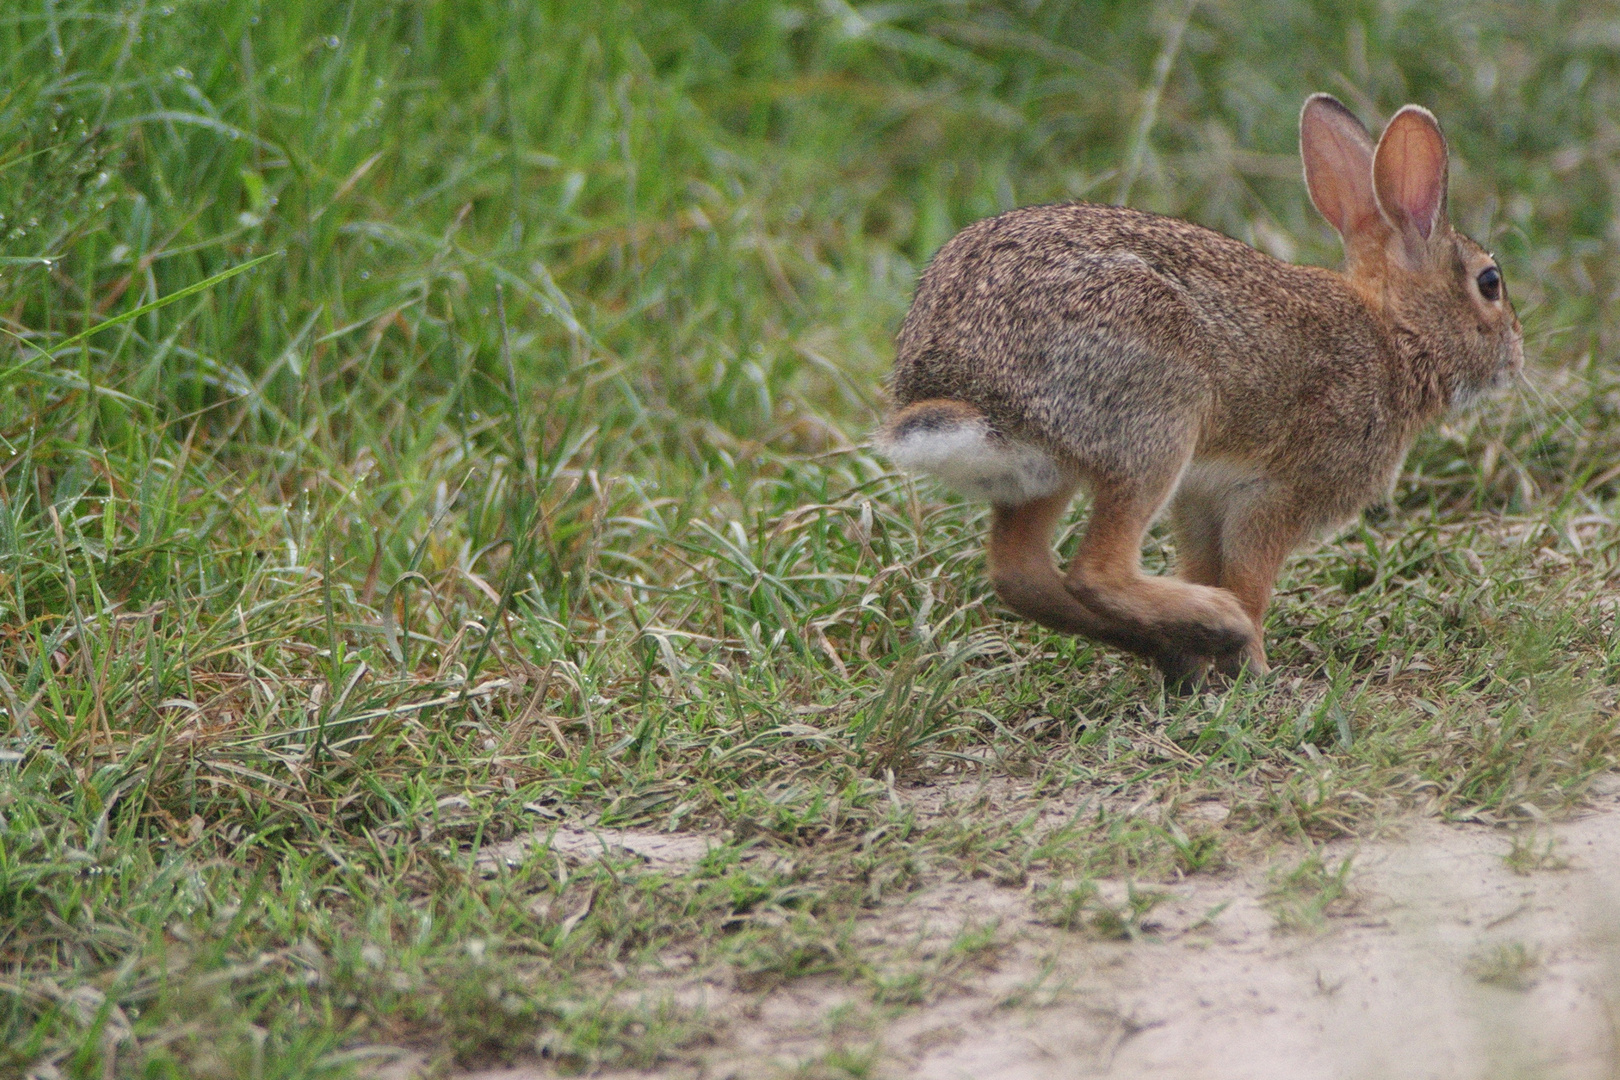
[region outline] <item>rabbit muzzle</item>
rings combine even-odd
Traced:
[[[1495,350],[1495,363],[1481,379],[1460,379],[1453,385],[1447,410],[1454,413],[1467,411],[1491,393],[1506,386],[1522,372],[1525,360],[1523,346],[1522,331],[1516,317],[1512,324],[1511,333],[1504,338]]]

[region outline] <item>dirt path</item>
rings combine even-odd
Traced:
[[[1066,958],[1073,990],[1048,1008],[999,1010],[985,1000],[958,1022],[958,1035],[907,1055],[905,1073],[934,1080],[995,1077],[1010,1080],[1087,1077],[1223,1080],[1314,1077],[1355,1078],[1620,1077],[1620,805],[1553,829],[1569,868],[1517,876],[1502,863],[1508,838],[1490,829],[1413,822],[1402,841],[1364,845],[1355,860],[1360,912],[1311,937],[1276,935],[1272,914],[1258,903],[1266,880],[1254,873],[1236,881],[1193,884],[1180,892],[1163,945],[1086,946]],[[1209,932],[1174,930],[1175,920],[1193,922],[1219,903],[1229,903]],[[930,1019],[904,1020],[888,1040],[896,1051],[907,1051],[900,1028],[928,1037]]]
[[[1275,909],[1264,901],[1276,872],[1260,866],[1227,876],[1190,878],[1149,914],[1143,940],[1114,943],[1039,923],[1029,893],[973,882],[939,886],[874,915],[861,934],[870,941],[915,940],[918,956],[941,955],[964,928],[992,926],[1001,945],[992,964],[966,967],[951,992],[887,1020],[842,983],[806,979],[761,997],[716,984],[688,985],[680,995],[724,1020],[725,1038],[697,1064],[666,1073],[684,1077],[781,1077],[842,1052],[877,1075],[936,1080],[1138,1080],[1268,1080],[1272,1078],[1364,1078],[1610,1080],[1620,1076],[1620,785],[1609,783],[1589,811],[1537,834],[1557,845],[1545,866],[1520,875],[1503,862],[1513,838],[1501,829],[1407,821],[1394,839],[1325,848],[1327,864],[1353,856],[1349,913],[1332,917],[1315,933],[1278,933]],[[552,1074],[532,1067],[467,1074],[462,1080],[528,1080]],[[824,1068],[799,1075],[860,1075]]]

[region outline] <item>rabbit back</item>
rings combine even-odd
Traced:
[[[1018,209],[966,228],[941,249],[924,275],[898,339],[893,392],[899,406],[928,401],[966,402],[982,413],[989,437],[1049,454],[1057,471],[1135,477],[1184,466],[1189,456],[1228,459],[1317,488],[1329,516],[1363,499],[1398,465],[1404,403],[1390,399],[1388,338],[1338,274],[1283,263],[1224,235],[1193,224],[1124,208],[1067,204]]]

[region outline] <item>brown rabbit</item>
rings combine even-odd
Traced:
[[[1348,108],[1319,93],[1301,111],[1301,153],[1312,202],[1343,237],[1345,272],[1285,264],[1224,235],[1183,221],[1118,207],[1076,204],[1020,208],[967,227],[943,247],[926,270],[898,337],[893,391],[897,406],[876,440],[891,461],[994,504],[987,559],[994,589],[1011,609],[1048,627],[1089,637],[1154,660],[1172,686],[1198,683],[1211,661],[1221,672],[1266,671],[1262,621],[1282,560],[1311,535],[1341,524],[1389,491],[1416,433],[1425,422],[1505,381],[1523,366],[1522,335],[1494,257],[1450,226],[1446,211],[1447,147],[1434,116],[1409,104],[1391,119],[1377,145]],[[1090,523],[1068,572],[1060,577],[1051,554],[1051,534],[1080,486],[1093,498]],[[1139,562],[1143,534],[1167,503],[1179,561],[1179,579],[1144,575]]]

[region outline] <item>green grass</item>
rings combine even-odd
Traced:
[[[1497,944],[1473,957],[1468,968],[1479,983],[1517,991],[1528,990],[1536,981],[1536,972],[1542,961],[1535,951],[1519,941]]]
[[[687,1060],[715,1036],[710,1017],[643,988],[672,955],[760,990],[815,973],[852,981],[884,1009],[920,1000],[989,947],[973,935],[933,962],[862,944],[849,930],[863,909],[953,874],[1023,885],[1208,872],[1279,839],[1349,836],[1406,807],[1501,821],[1563,807],[1616,758],[1615,501],[1620,492],[1616,215],[1620,65],[1613,4],[1202,4],[1166,53],[1185,5],[658,3],[135,3],[23,0],[0,14],[0,834],[0,1073],[48,1076],[342,1076],[372,1043],[422,1048],[439,1068],[538,1055],[575,1070]],[[1168,702],[1142,664],[1004,618],[983,580],[983,512],[892,476],[861,445],[879,413],[891,339],[922,261],[959,226],[1016,204],[1089,197],[1186,215],[1282,255],[1328,264],[1338,251],[1299,183],[1294,124],[1303,97],[1325,88],[1373,119],[1412,99],[1436,109],[1453,145],[1453,215],[1501,256],[1533,357],[1525,386],[1424,436],[1387,512],[1288,566],[1271,623],[1271,679]],[[541,849],[497,873],[477,858],[489,844],[562,821],[708,834],[719,846],[689,871],[609,857],[572,864]],[[867,1075],[876,1060],[858,1046],[808,1066],[806,1075]],[[182,291],[267,254],[268,261],[188,295]],[[1012,799],[974,795],[980,780],[1016,785]],[[1190,811],[1210,798],[1231,810],[1217,825]]]

